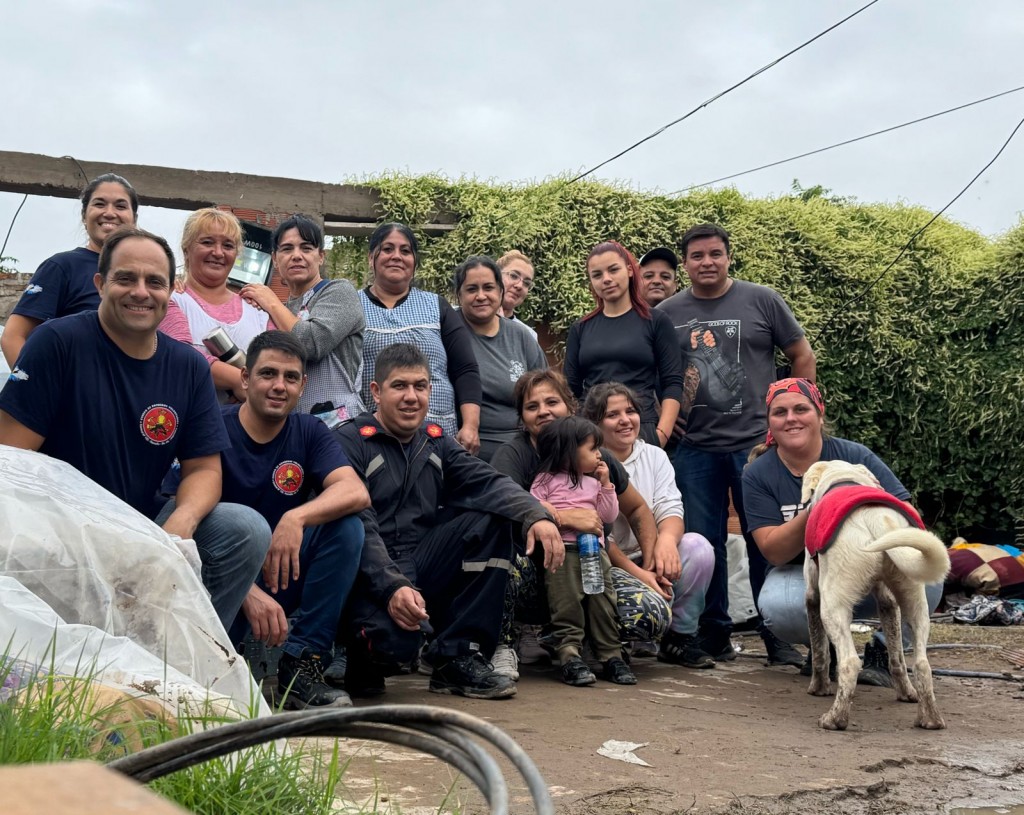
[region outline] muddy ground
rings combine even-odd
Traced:
[[[647,659],[633,661],[640,684],[626,689],[603,682],[582,690],[561,685],[550,664],[523,666],[518,697],[504,701],[476,701],[427,693],[427,678],[419,675],[390,679],[386,703],[436,704],[468,712],[496,724],[514,737],[538,765],[563,815],[761,813],[959,813],[961,808],[1024,805],[1024,677],[1024,669],[1002,650],[990,647],[932,651],[932,667],[1014,674],[1015,680],[936,677],[937,700],[948,724],[945,731],[926,732],[914,727],[915,705],[896,702],[890,689],[858,687],[850,730],[840,733],[819,730],[816,719],[832,702],[806,694],[807,680],[791,668],[765,667],[759,638],[743,637],[741,658],[705,672],[678,668]],[[487,811],[480,794],[445,765],[424,755],[377,743],[345,741],[341,750],[349,761],[344,798],[406,815],[444,810],[471,813]],[[932,640],[992,645],[1024,651],[1024,630],[936,625]],[[635,752],[652,766],[637,766],[597,755],[596,750],[608,739],[649,743]],[[532,811],[523,782],[507,764],[503,765],[513,796],[513,812]]]

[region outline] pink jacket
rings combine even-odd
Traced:
[[[533,496],[539,500],[548,502],[558,510],[567,509],[591,509],[596,511],[603,522],[608,525],[614,522],[619,513],[617,496],[613,485],[602,487],[599,480],[591,476],[582,476],[578,485],[574,488],[568,474],[564,473],[541,473],[534,480],[530,491]],[[563,542],[576,543],[576,533],[570,530],[562,533]],[[604,534],[599,537],[604,546]]]

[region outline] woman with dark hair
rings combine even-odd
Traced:
[[[100,252],[107,236],[119,227],[136,225],[139,202],[136,192],[124,178],[108,172],[90,181],[81,194],[81,216],[88,238],[86,246],[57,254],[44,261],[36,271],[7,321],[0,342],[0,348],[12,368],[24,344],[34,329],[47,320],[99,308],[100,297],[94,282]]]
[[[289,300],[283,304],[273,290],[263,284],[248,284],[239,292],[243,298],[267,312],[277,327],[290,332],[299,340],[305,352],[307,383],[297,407],[297,411],[316,415],[332,428],[360,414],[365,409],[360,396],[363,342],[365,318],[357,292],[349,281],[324,279],[321,272],[324,261],[324,234],[318,222],[308,216],[295,214],[279,224],[272,235],[272,256],[274,267],[289,290]]]
[[[519,424],[513,393],[515,383],[527,370],[547,368],[547,362],[543,352],[529,329],[522,323],[505,318],[501,312],[504,290],[503,276],[495,261],[485,255],[468,257],[456,270],[453,284],[459,303],[459,312],[471,334],[482,387],[482,398],[480,414],[480,457],[488,462],[497,448],[515,437]]]
[[[583,398],[591,387],[602,382],[617,381],[632,388],[641,403],[641,437],[649,443],[664,447],[670,438],[679,411],[682,394],[683,374],[680,350],[671,318],[659,311],[652,311],[640,292],[640,269],[634,256],[617,242],[609,241],[596,245],[588,255],[586,267],[589,285],[597,304],[595,309],[572,326],[567,339],[564,369],[567,380],[577,398]]]
[[[420,255],[417,239],[409,227],[398,223],[385,223],[376,228],[370,237],[368,258],[373,280],[359,293],[366,321],[366,331],[364,336],[362,398],[366,405],[373,405],[369,387],[374,378],[376,355],[386,346],[400,342],[414,344],[425,354],[430,364],[431,384],[427,421],[437,424],[473,455],[479,450],[481,387],[479,370],[465,323],[443,297],[412,286]]]
[[[193,212],[184,225],[181,243],[186,277],[184,290],[172,293],[166,315],[160,325],[159,330],[186,344],[191,345],[210,362],[211,373],[221,403],[245,401],[240,368],[222,361],[208,352],[202,340],[216,329],[221,327],[244,355],[252,338],[275,325],[270,323],[267,314],[244,300],[227,286],[227,281],[243,241],[243,230],[235,214],[210,207]]]
[[[714,658],[701,649],[697,636],[699,618],[704,609],[705,594],[711,581],[715,560],[714,551],[706,538],[696,533],[685,532],[682,499],[675,482],[673,466],[664,450],[639,438],[640,410],[637,398],[630,388],[615,382],[599,384],[590,390],[582,413],[602,430],[605,446],[628,472],[630,480],[651,508],[657,525],[657,546],[677,549],[682,573],[673,581],[672,621],[660,644],[659,660],[692,668],[710,668],[715,666]],[[617,545],[631,561],[645,565],[653,555],[644,552],[625,519],[620,516],[614,524],[613,532]]]
[[[491,460],[491,466],[510,477],[526,490],[530,488],[541,467],[535,440],[543,428],[554,420],[575,414],[575,400],[564,377],[558,372],[549,369],[529,371],[517,382],[514,391],[517,412],[523,429],[514,439],[498,448]],[[679,577],[678,555],[673,563],[660,562],[661,573],[643,568],[626,557],[612,540],[606,549],[612,565],[612,582],[616,590],[621,641],[659,641],[668,628],[671,614],[667,601],[671,599],[670,581]],[[497,669],[515,672],[518,660],[513,649],[513,618],[518,615],[527,623],[545,623],[546,610],[534,561],[519,556],[507,596],[501,643],[492,660]],[[601,454],[608,467],[610,481],[614,485],[620,508],[645,552],[654,550],[657,531],[650,508],[632,484],[626,471],[611,453],[602,449]],[[547,506],[560,529],[581,533],[602,534],[604,527],[597,513],[587,509],[557,509]]]
[[[809,512],[801,502],[802,476],[817,461],[841,460],[866,466],[876,477],[884,490],[900,500],[909,501],[910,494],[884,462],[866,446],[830,435],[824,420],[825,405],[816,385],[804,378],[789,378],[772,383],[767,391],[768,431],[765,443],[754,448],[743,474],[743,495],[748,529],[763,556],[772,564],[759,595],[758,605],[766,627],[781,640],[809,645],[803,573],[804,535]],[[864,665],[858,683],[893,687],[884,637],[880,630],[865,646]],[[854,609],[856,618],[878,617],[871,596]],[[934,611],[942,595],[942,584],[926,587],[930,611]],[[802,672],[810,676],[810,654]]]

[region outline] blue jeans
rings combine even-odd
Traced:
[[[202,582],[211,596],[211,602],[225,630],[229,630],[250,587],[261,569],[270,544],[271,532],[265,519],[255,510],[239,504],[218,503],[199,524],[193,535],[202,563]],[[172,497],[154,519],[161,526],[175,509],[175,501]]]
[[[288,636],[281,650],[299,659],[307,648],[320,655],[329,652],[333,646],[340,616],[358,571],[364,540],[364,527],[358,515],[350,515],[322,525],[305,529],[299,555],[300,578],[271,596],[281,605],[286,616],[291,618]],[[231,630],[231,639],[236,645],[244,640],[251,627],[243,613],[239,613]],[[255,580],[258,586],[269,593],[262,574]]]
[[[715,563],[700,624],[702,633],[717,636],[731,632],[732,624],[728,607],[728,571],[726,545],[730,491],[742,528],[746,528],[742,497],[742,473],[749,451],[724,452],[703,450],[679,443],[673,455],[676,480],[683,499],[686,531],[703,535],[711,545],[715,554]],[[768,564],[750,536],[744,531],[748,554],[751,588],[756,603]]]
[[[806,585],[804,579],[802,564],[789,564],[770,569],[763,585],[758,604],[765,625],[776,637],[790,643],[810,645],[805,601]],[[854,607],[853,619],[875,619],[879,615],[873,595],[869,595]],[[937,583],[925,586],[929,612],[934,612],[942,596],[943,584]],[[904,648],[911,642],[911,634],[905,620],[903,626]],[[879,629],[874,636],[884,644],[885,640],[884,633]]]

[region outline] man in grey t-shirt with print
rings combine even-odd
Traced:
[[[684,359],[684,391],[678,426],[683,431],[673,457],[677,482],[682,493],[687,531],[702,534],[711,542],[716,554],[715,569],[700,624],[701,647],[719,661],[735,658],[730,639],[732,624],[728,609],[727,526],[730,493],[745,534],[741,476],[749,451],[767,432],[767,420],[764,399],[769,384],[776,379],[775,349],[780,348],[792,365],[792,376],[815,380],[816,359],[804,332],[781,296],[770,288],[730,277],[730,245],[728,232],[715,224],[705,224],[688,229],[680,241],[684,267],[692,285],[659,305],[673,320]],[[762,626],[770,663],[802,665],[803,659],[790,645],[777,640]],[[745,535],[755,604],[768,565],[749,536]]]

